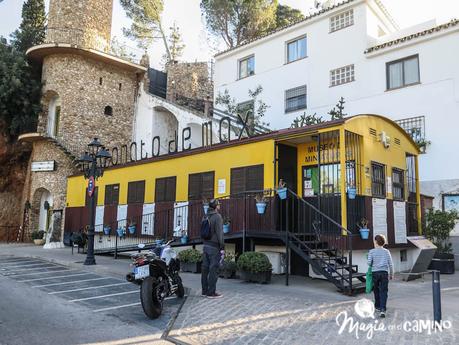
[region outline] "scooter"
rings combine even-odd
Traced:
[[[183,283],[179,275],[180,265],[176,252],[170,246],[171,240],[165,244],[157,246],[146,254],[140,252],[146,244],[138,244],[139,252],[131,255],[133,271],[126,275],[126,280],[135,284],[140,285],[140,297],[143,310],[146,315],[152,319],[156,319],[161,315],[165,298],[175,294],[180,298],[183,298],[185,293]]]

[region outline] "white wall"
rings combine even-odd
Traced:
[[[337,102],[342,95],[345,99],[345,113],[352,115],[362,113],[380,114],[395,120],[423,115],[426,119],[426,138],[432,142],[425,155],[420,155],[420,177],[422,181],[459,180],[459,159],[455,159],[454,138],[459,127],[459,65],[456,60],[459,55],[459,26],[425,36],[369,54],[364,54],[364,50],[377,40],[381,41],[383,37],[377,38],[378,17],[366,4],[357,2],[349,5],[354,7],[354,25],[329,34],[329,15],[319,16],[320,20],[312,20],[217,57],[215,68],[215,95],[226,89],[240,102],[247,100],[247,90],[261,84],[264,89],[261,97],[269,106],[265,119],[273,129],[289,127],[297,116],[303,114],[304,110],[286,114],[284,110],[285,89],[307,84],[307,114],[317,113],[328,119],[327,113]],[[396,90],[386,91],[386,63],[415,54],[419,54],[421,84]],[[285,42],[303,34],[307,35],[307,58],[285,65]],[[329,86],[329,71],[349,64],[355,64],[355,82],[333,87]],[[238,59],[251,54],[255,54],[255,75],[237,81]],[[345,5],[340,10],[346,10]]]
[[[44,205],[46,201],[49,203],[51,209],[53,205],[53,198],[49,191],[44,191],[42,194],[40,202],[39,217],[39,230],[47,231],[49,229],[46,227],[48,211],[44,209]]]

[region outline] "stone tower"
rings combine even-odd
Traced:
[[[51,0],[50,5],[48,19],[48,27],[46,41],[52,43],[58,42],[95,49],[103,51],[108,51],[110,43],[112,14],[113,0]]]
[[[87,148],[87,144],[96,136],[108,148],[127,144],[132,140],[133,134],[134,109],[140,83],[147,68],[108,53],[109,49],[113,0],[51,0],[47,33],[45,43],[31,48],[27,51],[28,58],[34,63],[42,65],[42,112],[39,117],[36,133],[29,133],[21,136],[20,140],[33,142],[33,150],[30,163],[54,162],[46,171],[29,169],[29,174],[24,193],[24,199],[31,202],[29,231],[46,230],[50,213],[65,210],[66,177],[77,172],[75,162]],[[99,203],[103,203],[103,193],[99,193]],[[47,210],[45,215],[44,206],[46,201]],[[84,190],[82,190],[82,200],[84,201]]]

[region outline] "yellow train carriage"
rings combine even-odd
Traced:
[[[205,202],[211,198],[222,198],[222,215],[232,222],[226,235],[227,241],[235,243],[237,251],[253,249],[258,245],[280,245],[288,247],[301,242],[309,253],[324,246],[345,251],[362,250],[372,247],[371,239],[377,232],[387,236],[390,248],[409,248],[407,236],[421,234],[421,216],[418,174],[418,147],[408,134],[393,121],[379,115],[358,115],[351,117],[300,128],[287,129],[147,159],[107,168],[102,178],[97,181],[96,229],[104,243],[122,227],[126,233],[124,244],[156,238],[186,237],[191,244],[200,244],[199,229]],[[65,233],[80,231],[88,222],[87,182],[82,175],[68,177]],[[288,187],[287,199],[281,199],[276,192],[280,178]],[[362,218],[368,222],[369,240],[361,238],[358,225],[362,226]],[[255,197],[266,199],[265,213],[258,213]],[[102,235],[104,226],[111,229],[110,235]],[[292,248],[295,256],[302,256],[297,248]]]

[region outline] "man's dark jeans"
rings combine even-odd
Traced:
[[[377,271],[372,273],[374,288],[375,304],[375,308],[382,311],[386,312],[386,306],[388,295],[388,272],[384,271]]]
[[[215,294],[216,290],[216,285],[218,277],[219,271],[219,264],[221,257],[220,250],[215,247],[205,245],[203,248],[202,263],[201,269],[202,269],[201,279],[202,287],[202,293],[207,295],[211,295]]]

